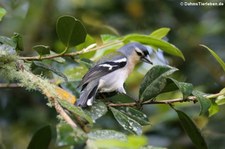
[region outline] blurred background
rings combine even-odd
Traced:
[[[207,93],[218,93],[225,85],[225,73],[208,51],[200,47],[199,44],[204,44],[212,49],[225,61],[225,0],[210,0],[214,2],[223,2],[224,6],[181,6],[180,1],[170,0],[159,1],[153,0],[52,0],[0,0],[0,6],[7,10],[7,14],[0,23],[0,35],[12,37],[15,31],[22,35],[25,52],[21,53],[23,55],[33,55],[32,46],[39,44],[49,45],[53,49],[60,49],[62,46],[57,37],[55,26],[58,17],[64,15],[71,15],[81,20],[86,27],[88,33],[98,42],[101,34],[125,35],[131,33],[149,34],[156,29],[163,27],[167,27],[172,28],[167,37],[167,40],[178,47],[184,54],[186,61],[165,54],[165,56],[171,66],[177,67],[180,71],[178,77],[187,82],[191,83],[199,89]],[[55,110],[46,106],[47,100],[38,92],[32,91],[28,91],[22,88],[14,87],[16,88],[0,88],[0,148],[10,148],[17,149],[26,148],[32,135],[39,128],[46,124],[51,124],[54,128],[58,121]],[[180,149],[184,149],[193,148],[192,143],[186,135],[180,125],[176,113],[169,108],[171,107],[164,105],[152,105],[144,107],[144,111],[149,114],[149,119],[152,125],[144,128],[145,134],[149,139],[149,145]],[[184,104],[178,104],[178,107],[189,114],[193,118],[200,128],[205,136],[210,149],[216,148],[219,149],[225,148],[225,123],[224,106],[221,106],[219,113],[209,118],[197,116],[199,109],[198,104],[186,103]],[[115,128],[122,129],[115,122],[106,116],[96,122],[96,127],[107,128]],[[135,77],[128,79],[128,93],[140,82],[134,83]],[[50,148],[55,148],[54,139]],[[184,2],[199,2],[194,0],[190,1],[181,1]],[[0,81],[6,83],[1,77]],[[60,70],[60,64],[56,65]]]

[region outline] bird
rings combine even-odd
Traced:
[[[94,101],[97,94],[98,93],[107,93],[116,92],[122,94],[126,94],[126,92],[124,88],[124,83],[129,75],[133,70],[136,64],[137,64],[141,61],[143,61],[147,63],[152,64],[149,53],[147,47],[138,42],[131,42],[118,49],[117,51],[104,57],[101,59],[91,68],[89,70],[83,77],[81,81],[77,87],[81,89],[80,96],[75,105],[82,107],[87,107],[92,106],[93,102]]]

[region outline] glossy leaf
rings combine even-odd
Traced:
[[[205,48],[210,52],[220,65],[223,69],[225,72],[225,62],[212,50],[206,46],[204,45],[199,45]]]
[[[87,33],[85,40],[86,41],[76,46],[76,50],[80,50],[79,51],[84,49],[91,45],[96,43],[95,39],[88,34]]]
[[[68,81],[67,77],[60,71],[53,67],[42,62],[37,61],[33,61],[33,64],[44,69],[49,70],[52,72],[53,72],[59,76],[63,78],[64,78],[65,81]]]
[[[149,125],[150,123],[148,119],[147,115],[140,111],[130,107],[121,107],[117,109],[121,112],[122,112],[136,121],[140,124],[143,125]]]
[[[100,101],[95,101],[94,104],[90,107],[91,108],[87,110],[87,111],[92,118],[93,120],[94,121],[106,114],[108,110],[106,105],[104,103]]]
[[[34,50],[41,56],[48,54],[50,54],[50,50],[49,46],[39,45],[37,45],[32,48]]]
[[[159,29],[158,29],[152,32],[149,36],[159,39],[161,39],[167,35],[170,30],[170,28],[161,28]]]
[[[22,37],[17,33],[13,33],[15,34],[11,37],[13,38],[9,38],[4,36],[0,36],[0,44],[3,43],[1,44],[5,44],[14,48],[18,51],[18,50],[21,51],[23,50],[23,46]]]
[[[1,7],[0,8],[0,22],[2,19],[6,14],[7,13],[5,9]]]
[[[74,65],[66,66],[64,70],[64,74],[68,77],[68,80],[73,81],[77,81],[81,79],[87,71],[88,70],[86,66],[81,64],[82,65]]]
[[[223,95],[218,96],[215,102],[217,103],[215,104],[221,105],[225,104],[225,88],[224,88],[220,91],[220,95],[221,94]]]
[[[173,81],[181,92],[182,92],[183,96],[184,99],[190,95],[192,94],[193,89],[193,85],[189,83],[181,82],[178,81],[172,78],[168,78]]]
[[[205,97],[204,98],[204,94],[199,91],[195,90],[191,93],[195,96],[196,96],[197,99],[200,104],[200,115],[206,115],[207,114],[209,109],[211,105],[211,101]]]
[[[223,95],[224,96],[219,96],[216,101],[217,104],[220,105],[224,105],[225,103],[225,96]]]
[[[166,77],[170,75],[178,69],[172,67],[164,66],[157,65],[157,66],[152,67],[147,73],[142,81],[141,86],[139,91],[139,95],[140,99],[141,99],[145,100],[150,99],[154,97],[160,93],[164,88],[166,84]]]
[[[169,92],[176,91],[178,88],[174,82],[170,79],[169,78],[168,80],[169,76],[166,81],[166,85],[164,89],[163,89],[161,93]]]
[[[128,136],[127,139],[127,141],[123,141],[114,139],[107,139],[107,138],[99,140],[96,140],[95,143],[98,148],[111,149],[113,148],[118,149],[140,149],[140,148],[145,146],[147,143],[147,138],[143,136]]]
[[[65,63],[67,61],[62,57],[56,57],[51,60],[54,60],[56,62],[57,62],[61,64]],[[50,56],[51,55],[57,54],[51,50],[50,52]]]
[[[84,142],[86,138],[86,136],[84,136],[79,132],[81,131],[80,128],[73,129],[69,124],[61,122],[62,123],[60,123],[56,126],[57,136],[57,140],[56,138],[57,145],[61,147],[62,146],[66,146],[84,143]]]
[[[104,43],[115,40],[119,37],[118,36],[110,34],[105,34],[101,35],[102,42]]]
[[[124,37],[123,41],[126,43],[131,42],[129,41],[134,41],[141,42],[141,43],[149,45],[160,49],[169,54],[180,57],[180,59],[181,57],[184,61],[185,59],[182,53],[178,48],[171,44],[163,40],[158,39],[150,36],[137,34],[130,34],[132,35],[128,35]]]
[[[208,111],[209,111],[209,117],[213,116],[214,115],[219,112],[219,107],[217,103],[213,100],[211,101],[211,105]]]
[[[91,124],[93,124],[93,122],[92,118],[83,111],[83,109],[77,106],[75,106],[67,101],[65,100],[59,100],[61,99],[58,100],[62,106],[74,114],[79,116],[85,119]]]
[[[126,141],[127,140],[127,136],[124,134],[120,132],[118,132],[114,130],[93,130],[95,131],[91,131],[88,135],[88,138],[94,140],[105,139],[107,135],[107,139],[115,139],[123,141]]]
[[[131,118],[127,115],[120,111],[114,108],[110,107],[110,109],[112,112],[115,118],[120,125],[126,130],[127,130],[132,133],[137,133],[135,134],[141,135],[142,131],[142,127],[138,122]]]
[[[23,43],[22,36],[20,34],[16,33],[15,32],[13,36],[12,37],[13,42],[14,40],[15,45],[15,49],[18,51],[22,51],[23,49]]]
[[[82,43],[77,46],[76,45],[76,50],[80,50],[78,51],[82,50],[87,49],[89,50],[94,48],[95,46],[96,48],[96,42],[94,38],[89,35],[87,35],[85,40],[86,41]],[[96,51],[95,49],[94,51],[92,51],[79,55],[80,58],[87,58],[89,59],[95,55]]]
[[[195,148],[202,149],[207,149],[207,145],[204,139],[199,130],[192,120],[183,112],[178,110],[175,110],[177,113],[180,120],[180,122],[182,126],[195,146],[197,147]]]
[[[223,88],[220,92],[220,93],[225,94],[225,88]]]
[[[27,149],[48,149],[49,144],[50,144],[52,132],[51,134],[51,128],[48,124],[47,126],[45,126],[38,130],[33,136],[29,144]]]
[[[57,33],[59,38],[66,47],[69,47],[78,45],[84,42],[86,37],[87,33],[85,28],[81,22],[75,18],[71,16],[62,16],[57,20],[56,29]]]
[[[5,44],[10,46],[14,48],[16,47],[16,45],[14,41],[12,39],[5,36],[0,36],[0,44]]]
[[[89,59],[85,58],[81,58],[83,59],[80,59],[79,63],[84,65],[89,69],[92,67],[94,62]]]

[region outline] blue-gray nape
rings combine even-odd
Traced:
[[[117,50],[120,52],[124,54],[125,55],[131,55],[131,54],[135,49],[136,48],[140,49],[145,55],[149,55],[149,53],[147,47],[146,47],[143,45],[137,42],[133,42],[128,44],[127,44],[119,49]]]

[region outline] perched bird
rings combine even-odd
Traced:
[[[102,59],[93,66],[84,76],[78,87],[81,87],[81,92],[80,97],[76,104],[77,105],[81,107],[91,106],[95,97],[97,93],[107,93],[116,91],[117,92],[122,94],[126,94],[126,92],[123,85],[126,80],[128,76],[133,70],[136,64],[141,60],[148,63],[153,64],[150,60],[149,53],[147,49],[144,45],[141,44],[136,42],[132,42],[124,46],[117,50],[116,54],[112,55]]]

